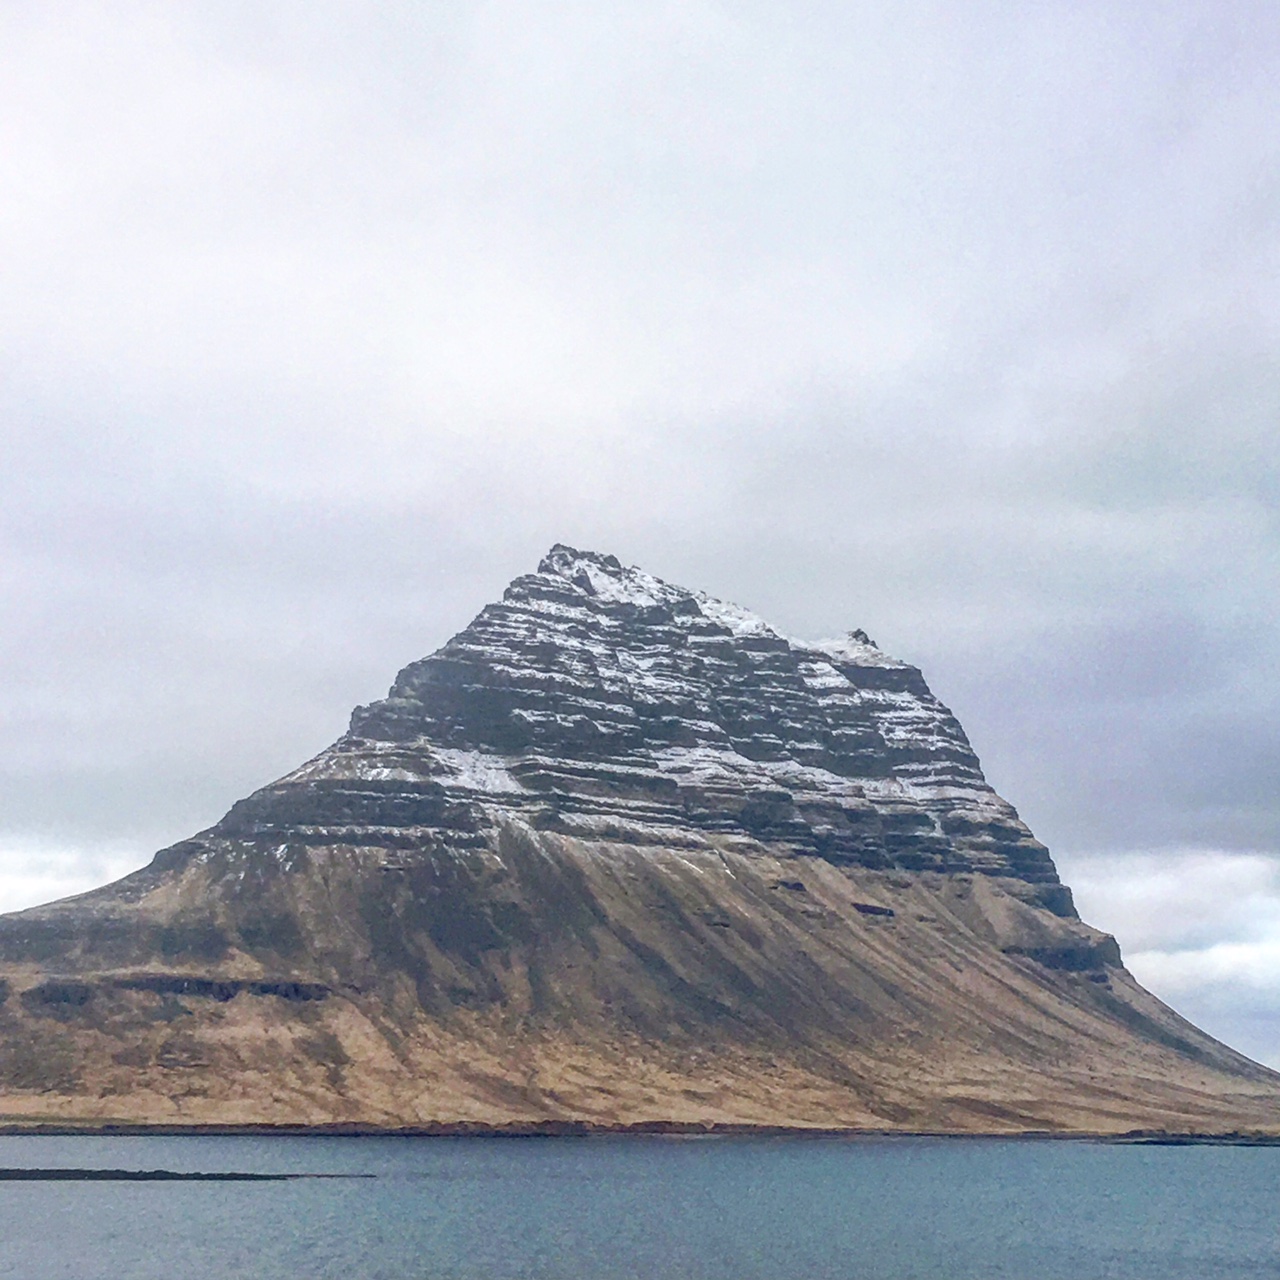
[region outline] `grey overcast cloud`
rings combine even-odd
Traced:
[[[1280,8],[1273,3],[1095,0],[589,3],[12,2],[0,10],[0,909],[80,891],[134,868],[338,737],[354,704],[383,695],[397,668],[437,647],[558,540],[615,554],[665,578],[738,601],[800,636],[865,628],[886,650],[914,661],[965,725],[992,781],[1051,848],[1087,919],[1117,933],[1132,971],[1179,1010],[1251,1055],[1280,1066],[1280,414]]]

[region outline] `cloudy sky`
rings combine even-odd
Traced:
[[[667,578],[742,602],[798,635],[866,628],[886,649],[915,661],[966,726],[991,778],[1053,850],[1087,918],[1117,933],[1133,970],[1174,1005],[1242,1049],[1280,1066],[1280,372],[1280,79],[1280,9],[1265,0],[824,3],[820,0],[542,3],[41,3],[13,0],[0,13],[0,908],[18,908],[123,874],[337,737],[353,704],[382,695],[397,668],[443,642],[557,540],[611,552]]]

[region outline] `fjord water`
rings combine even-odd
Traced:
[[[0,1182],[0,1277],[131,1280],[197,1276],[212,1280],[524,1280],[606,1280],[649,1277],[665,1280],[1104,1280],[1280,1276],[1280,1148],[1123,1146],[1076,1142],[969,1139],[490,1139],[259,1137],[20,1137],[0,1137],[0,1166],[368,1175],[372,1177],[254,1183]]]

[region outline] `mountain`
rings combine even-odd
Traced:
[[[12,1122],[359,1125],[392,1127],[700,1124],[971,1131],[1280,1130],[1280,1078],[1192,1027],[1134,982],[1113,939],[1081,922],[1045,848],[987,783],[962,729],[912,666],[886,656],[861,632],[815,644],[791,639],[739,607],[665,583],[610,557],[559,546],[435,654],[402,670],[386,699],[357,709],[343,738],[292,773],[237,803],[223,819],[112,886],[0,919],[0,1118]]]

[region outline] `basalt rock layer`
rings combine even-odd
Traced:
[[[1081,923],[1046,850],[986,782],[962,729],[913,667],[885,656],[862,632],[820,644],[791,640],[741,608],[669,585],[609,558],[560,546],[437,653],[404,669],[386,699],[355,711],[347,735],[299,769],[235,805],[219,824],[158,854],[145,869],[95,892],[0,919],[0,1122],[386,1126],[733,1125],[936,1130],[1280,1130],[1280,1078],[1201,1033],[1135,984],[1113,939]]]

